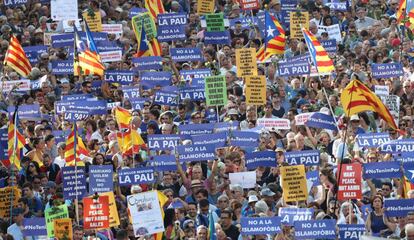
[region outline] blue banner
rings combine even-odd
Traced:
[[[183,162],[199,161],[208,160],[213,160],[216,158],[215,153],[215,144],[207,144],[205,145],[188,145],[178,146],[177,149],[179,156],[179,160]]]
[[[160,41],[170,41],[186,39],[186,35],[185,30],[187,23],[187,15],[184,13],[168,13],[166,14],[160,14],[157,16],[158,24],[157,39]]]
[[[390,217],[406,217],[408,213],[414,211],[414,199],[385,199],[384,204],[385,212],[385,216]]]
[[[400,178],[402,174],[400,170],[400,162],[396,161],[387,161],[383,162],[379,162],[365,163],[363,166],[364,171],[363,175],[364,179],[370,179],[375,178],[373,179],[390,178]]]
[[[144,107],[144,103],[146,102],[150,102],[150,99],[148,98],[130,98],[129,100],[132,106],[132,109],[135,110],[142,110]]]
[[[158,56],[149,56],[145,57],[136,57],[132,58],[132,63],[134,63],[135,69],[140,71],[145,70],[158,70],[162,69],[162,57]]]
[[[61,130],[53,130],[52,134],[53,134],[54,137],[55,135],[55,143],[57,144],[61,142],[66,142],[66,139],[69,134],[70,134],[70,130],[65,131]]]
[[[399,162],[406,163],[414,162],[414,153],[410,152],[403,152],[405,153],[401,153],[400,156],[395,156],[394,159]]]
[[[100,41],[96,42],[96,46],[99,52],[101,53],[111,51],[123,51],[122,47],[118,46],[116,42],[115,41],[103,40],[104,41]]]
[[[243,30],[248,29],[249,29],[254,26],[257,25],[258,20],[257,17],[241,17],[237,18],[229,19],[229,22],[230,28],[234,29],[236,22],[240,22]]]
[[[140,90],[138,86],[123,86],[121,87],[123,94],[124,98],[129,99],[139,98],[140,96]]]
[[[152,88],[156,86],[166,86],[170,85],[171,81],[172,74],[173,73],[164,71],[162,72],[156,72],[150,71],[152,72],[142,72],[141,77],[141,81],[142,85],[147,87]]]
[[[310,73],[310,63],[307,59],[302,57],[302,56],[298,56],[292,58],[285,61],[280,61],[278,67],[278,75],[282,77],[291,76],[297,76],[306,75]]]
[[[63,95],[61,100],[64,101],[77,101],[91,99],[97,99],[91,94],[75,94],[71,95]]]
[[[379,147],[380,152],[385,153],[395,153],[410,152],[414,152],[414,139],[410,139],[403,139],[393,140],[383,144]]]
[[[150,167],[146,167],[144,168],[138,168],[120,169],[118,172],[118,178],[119,186],[127,186],[139,184],[149,183],[153,183],[155,182],[154,169]]]
[[[111,165],[91,165],[89,168],[89,194],[99,193],[104,192],[112,192],[113,190],[113,166]]]
[[[366,226],[363,224],[338,224],[340,240],[344,240],[353,239],[357,240],[358,239],[363,235],[366,230]]]
[[[75,169],[74,165],[69,167],[64,167],[62,168],[63,190],[63,194],[65,199],[73,200],[74,199],[75,199],[77,195],[79,199],[82,199],[87,194],[86,183],[85,171],[85,167],[77,167],[77,171],[75,173]]]
[[[23,47],[23,49],[27,57],[32,65],[37,64],[39,59],[39,56],[43,53],[47,52],[48,50],[48,46],[42,45],[40,46],[33,46]]]
[[[290,12],[294,12],[297,11],[297,4],[298,4],[297,0],[281,0],[281,12],[282,18],[278,20],[281,20],[281,23],[283,23],[283,26],[288,27],[289,27],[290,21]],[[286,28],[288,29],[290,28]]]
[[[38,236],[47,236],[46,223],[45,218],[35,217],[31,218],[24,218],[23,221],[23,228],[22,230],[23,236],[27,237]]]
[[[281,218],[279,217],[242,217],[241,220],[241,228],[242,226],[241,234],[244,235],[257,235],[276,234],[281,232]]]
[[[258,167],[275,167],[277,166],[276,159],[276,153],[273,151],[257,151],[259,152],[255,152],[247,153],[245,154],[245,158],[247,169],[254,169]]]
[[[51,37],[51,44],[53,48],[72,47],[73,49],[74,43],[74,34],[72,33],[67,33],[69,34],[65,34],[53,35]],[[102,42],[108,42],[107,33],[101,32],[92,32],[92,37],[96,45],[102,45],[101,41]],[[87,41],[86,34],[85,32],[79,32],[79,35],[82,41]]]
[[[139,14],[140,13],[147,12],[147,9],[146,8],[142,8],[134,7],[129,10],[129,15],[128,15],[131,20],[132,18],[133,17]]]
[[[192,135],[208,134],[213,133],[214,128],[214,124],[210,123],[206,123],[208,124],[194,124],[180,125],[178,126],[180,134],[183,135]]]
[[[70,75],[74,73],[73,60],[61,60],[57,61],[51,61],[52,69],[52,74],[59,75]]]
[[[178,104],[178,97],[179,97],[177,93],[171,92],[160,91],[156,91],[154,99],[154,103],[157,104],[171,106],[177,106]]]
[[[387,78],[403,76],[404,74],[402,64],[398,63],[388,63],[384,64],[372,64],[371,67],[372,77],[375,78]]]
[[[312,182],[312,186],[316,186],[320,185],[319,171],[315,170],[316,171],[310,171],[306,172],[306,178],[308,182]],[[309,191],[312,189],[308,189]]]
[[[19,119],[30,120],[35,119],[37,120],[41,118],[40,111],[40,105],[38,104],[31,104],[29,105],[23,105],[19,106],[18,111],[18,117]],[[15,111],[15,107],[13,106],[9,106],[7,109],[9,116],[13,115]]]
[[[153,159],[150,161],[155,170],[159,172],[162,171],[177,171],[177,165],[175,155],[160,155],[156,156],[153,156]]]
[[[190,62],[197,61],[203,61],[204,59],[200,48],[171,48],[170,51],[171,57],[174,62],[187,62],[192,61]]]
[[[130,70],[106,70],[105,73],[104,80],[111,83],[118,83],[122,85],[127,85],[132,84],[134,80],[135,72]]]
[[[306,126],[316,128],[323,129],[327,129],[335,131],[339,130],[338,129],[332,116],[317,112],[316,112],[309,117],[305,123]]]
[[[90,115],[101,114],[106,114],[107,112],[107,102],[104,100],[82,100],[80,101],[60,101],[56,102],[55,107],[57,115],[58,114],[65,114],[69,112],[74,113],[78,111],[79,112],[88,112],[86,113]]]
[[[358,134],[356,137],[356,138],[358,142],[358,146],[361,147],[374,148],[379,146],[390,141],[390,138],[389,133],[367,133],[363,134]]]
[[[248,147],[258,147],[259,143],[259,133],[255,132],[239,131],[233,131],[230,137],[230,144],[231,146]]]
[[[218,133],[215,133],[202,135],[198,135],[192,136],[192,143],[195,145],[207,145],[211,144],[215,145],[215,148],[221,148],[226,146],[227,142],[227,136],[226,132],[222,132]]]
[[[231,40],[229,31],[224,31],[222,32],[204,32],[204,43],[207,44],[230,44]]]
[[[179,93],[180,91],[180,99],[181,101],[185,99],[190,99],[194,101],[201,101],[205,100],[205,88],[201,86],[197,87],[190,87],[180,88]]]
[[[336,220],[311,220],[309,221],[297,221],[294,223],[295,233],[295,239],[336,239]]]
[[[321,40],[320,42],[321,44],[327,52],[329,54],[336,54],[337,50],[337,46],[336,41],[335,39],[331,39],[329,40]]]
[[[192,70],[181,70],[180,73],[184,81],[191,82],[192,86],[198,85],[202,85],[204,87],[206,77],[211,76],[211,70],[209,69],[194,69]]]
[[[295,208],[293,207],[291,208],[284,207],[279,209],[279,215],[282,219],[281,222],[285,225],[289,226],[293,226],[295,222],[311,220],[314,212],[314,208]]]
[[[14,7],[27,4],[28,2],[28,0],[4,0],[3,5],[7,7]]]
[[[232,121],[230,122],[219,122],[214,124],[214,131],[217,132],[226,132],[230,134],[230,132],[238,130],[239,122],[237,121]]]
[[[8,160],[8,129],[6,128],[2,129],[0,129],[0,161],[4,160]]]
[[[304,164],[305,166],[309,166],[318,165],[320,161],[320,151],[318,150],[308,150],[306,151],[296,151],[288,152],[284,153],[285,159],[286,162],[290,165],[299,165]]]
[[[167,135],[163,134],[155,134],[153,135],[148,135],[148,145],[149,149],[154,150],[173,150],[177,146],[180,144],[181,136],[177,134],[171,134]]]

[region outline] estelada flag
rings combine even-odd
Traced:
[[[405,133],[397,128],[399,127],[395,124],[394,118],[378,96],[373,93],[370,89],[358,80],[352,80],[345,88],[342,92],[340,99],[346,116],[350,116],[356,114],[360,112],[369,111],[375,112],[383,119],[387,122],[390,127],[398,131],[403,134]]]

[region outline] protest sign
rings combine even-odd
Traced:
[[[73,60],[61,60],[57,61],[51,61],[52,69],[52,73],[56,75],[64,75],[73,74],[74,70],[73,64]]]
[[[139,236],[148,235],[164,231],[164,223],[159,202],[158,196],[156,191],[151,191],[127,196],[127,200],[129,212],[132,220],[132,223],[135,236]]]
[[[292,226],[295,222],[311,220],[313,216],[314,210],[313,208],[305,208],[285,207],[281,207],[283,208],[279,208],[279,215],[281,218],[281,223],[288,226]]]
[[[0,217],[2,218],[6,218],[10,217],[10,209],[12,204],[13,204],[13,208],[16,208],[18,205],[18,201],[21,197],[21,193],[20,189],[16,186],[12,187],[8,187],[0,188]]]
[[[190,99],[196,101],[205,100],[205,91],[204,86],[199,86],[195,87],[187,87],[181,88],[179,89],[180,97],[181,100],[188,99]]]
[[[113,167],[109,165],[91,165],[89,168],[89,193],[91,194],[105,192],[113,191]]]
[[[337,44],[342,42],[342,37],[340,28],[339,24],[332,24],[334,25],[327,26],[319,25],[318,28],[318,34],[321,34],[325,32],[328,34],[328,38],[331,39],[335,39]]]
[[[360,147],[374,148],[379,146],[390,141],[390,138],[389,133],[365,133],[363,134],[358,134],[356,137],[358,144],[359,148]]]
[[[0,86],[2,87],[0,88],[2,91],[3,92],[7,92],[7,93],[13,90],[17,91],[18,92],[29,91],[31,90],[30,85],[31,87],[30,80],[14,80],[12,81],[3,81]]]
[[[308,221],[298,221],[294,223],[295,235],[295,239],[301,240],[304,239],[336,239],[336,220],[310,220]]]
[[[132,18],[133,17],[141,13],[149,11],[145,8],[133,7],[129,10],[128,16],[131,20]]]
[[[69,47],[68,52],[70,57],[71,54],[73,58],[74,49],[73,51],[74,42],[74,34],[70,33],[66,33],[68,34],[62,34],[52,35],[51,38],[51,44],[53,48],[68,47]],[[110,43],[112,42],[108,41],[107,33],[99,32],[91,32],[93,38],[96,45],[100,46],[104,44]],[[87,40],[86,33],[84,32],[79,32],[79,36],[81,40],[86,42]]]
[[[33,104],[27,105],[29,104],[23,104],[25,105],[20,105],[18,109],[18,115],[19,119],[31,119],[38,120],[41,118],[40,111],[40,105],[38,104]],[[15,106],[9,106],[7,109],[10,117],[15,111]]]
[[[153,183],[155,180],[154,173],[154,169],[152,168],[147,167],[143,168],[135,168],[123,169],[119,170],[118,175],[118,181],[120,186],[127,186],[146,183]]]
[[[285,202],[298,201],[306,201],[308,194],[306,180],[305,169],[304,165],[299,165],[295,166],[284,166],[280,168],[281,174],[281,179],[283,191],[283,198]]]
[[[122,85],[128,85],[133,83],[135,72],[130,70],[107,70],[105,71],[104,80],[111,83],[118,83]]]
[[[371,65],[372,73],[372,77],[375,78],[389,78],[403,76],[404,74],[403,68],[401,63],[386,63],[384,64],[373,64]]]
[[[230,144],[231,146],[248,147],[257,147],[259,143],[258,138],[259,140],[259,134],[255,132],[239,131],[233,131],[231,135],[230,136]]]
[[[89,11],[86,11],[82,13],[83,19],[87,22],[88,28],[89,26],[90,31],[95,32],[101,32],[102,30],[102,26],[101,15],[100,11],[92,12],[94,13],[89,13]]]
[[[68,167],[63,167],[62,169],[63,189],[63,194],[65,199],[70,199],[72,200],[76,198],[82,198],[86,195],[87,191],[86,186],[85,167],[77,167],[75,172],[75,168],[74,166],[70,166]]]
[[[205,92],[206,102],[208,106],[219,106],[226,105],[227,103],[227,91],[225,77],[220,75],[221,76],[214,76],[206,77],[205,80]]]
[[[328,40],[321,40],[320,42],[322,46],[326,51],[328,54],[335,55],[337,51],[337,41],[335,39],[332,39]]]
[[[339,176],[338,189],[338,200],[358,199],[362,199],[362,186],[361,188],[362,180],[362,171],[361,166],[358,162],[354,164],[344,164],[341,166],[342,171],[336,173],[341,175]]]
[[[47,234],[46,223],[45,218],[35,217],[31,218],[24,218],[23,221],[23,228],[22,230],[23,236],[27,237],[40,236],[46,236]]]
[[[114,51],[106,51],[100,52],[101,61],[104,63],[109,62],[117,62],[122,61],[122,50],[116,50]]]
[[[284,28],[287,29],[289,28],[290,20],[290,12],[294,12],[297,11],[297,0],[281,0],[281,6],[280,8],[281,12],[281,16],[280,20],[282,25],[286,27]]]
[[[278,75],[282,77],[295,76],[300,76],[309,74],[310,72],[311,67],[310,62],[309,55],[299,55],[301,56],[296,56],[279,62],[278,67]]]
[[[334,118],[330,115],[329,115],[322,113],[316,112],[309,116],[306,122],[305,123],[306,126],[316,128],[323,129],[327,129],[335,131],[338,130],[337,124],[335,122]]]
[[[311,190],[311,187],[315,186],[320,185],[319,173],[320,172],[316,170],[314,171],[307,171],[306,174],[307,181],[308,185],[307,185],[309,190]]]
[[[109,33],[107,34],[121,35],[123,33],[122,24],[102,24],[102,32]]]
[[[400,162],[396,161],[387,161],[385,162],[379,162],[365,163],[364,166],[364,179],[372,179],[391,178],[400,178],[402,174],[402,173],[400,169]]]
[[[153,158],[151,162],[152,166],[154,167],[156,171],[177,171],[177,168],[176,159],[175,155],[156,155],[158,156],[153,156]]]
[[[385,85],[384,86],[380,85],[374,85],[374,89],[375,93],[376,94],[381,97],[384,96],[388,96],[389,94],[389,86]]]
[[[213,133],[213,132],[215,125],[212,123],[208,123],[204,124],[192,124],[180,125],[178,126],[179,130],[179,133],[182,135],[196,135]]]
[[[384,200],[385,216],[390,217],[406,217],[408,213],[414,211],[414,199],[386,199]]]
[[[121,88],[123,93],[124,98],[129,99],[136,99],[140,97],[140,88],[137,86],[122,86]]]
[[[177,147],[177,151],[179,155],[179,160],[185,162],[209,160],[214,160],[216,156],[215,155],[215,148],[216,148],[215,144],[207,144],[205,145],[187,145],[179,146]]]
[[[45,210],[45,218],[46,222],[47,234],[48,238],[52,238],[55,236],[54,231],[54,220],[56,219],[69,218],[68,208],[67,205],[63,204],[61,205],[56,207],[52,207],[48,209]]]
[[[382,101],[389,111],[394,118],[395,122],[398,126],[399,123],[399,121],[400,113],[399,115],[400,109],[400,97],[396,95],[389,95],[387,96],[381,96],[381,99]]]
[[[309,166],[318,165],[320,161],[320,151],[318,150],[308,150],[304,151],[293,151],[284,153],[285,158],[286,162],[290,165],[299,165],[304,164],[302,165]]]
[[[51,11],[51,16],[54,21],[75,20],[79,19],[78,18],[78,1],[76,0],[55,0],[50,2],[51,6],[50,5]]]
[[[412,138],[408,139],[401,139],[393,140],[383,144],[379,147],[380,152],[385,153],[403,153],[414,152],[414,139],[410,139]]]
[[[201,15],[203,14],[210,13],[214,12],[215,2],[210,0],[197,0],[197,14]]]
[[[266,77],[262,75],[260,76],[247,76],[245,77],[246,87],[245,91],[246,99],[246,104],[251,105],[255,105],[259,106],[267,104],[266,103]]]
[[[181,136],[177,134],[162,135],[158,134],[153,134],[155,135],[149,135],[147,136],[149,149],[154,150],[172,150],[177,146],[180,144]]]
[[[259,217],[261,218],[253,217],[242,217],[241,220],[241,234],[244,235],[257,235],[276,234],[280,232],[281,232],[281,218],[279,217]]]
[[[203,61],[204,59],[200,48],[171,48],[170,51],[171,59],[176,62],[180,62],[197,61]]]
[[[276,159],[276,153],[273,151],[258,151],[256,152],[246,153],[245,158],[247,169],[254,169],[260,166],[267,167],[275,167],[277,166]]]
[[[297,126],[304,125],[305,125],[305,124],[308,119],[313,113],[314,112],[310,112],[308,113],[302,113],[295,116],[295,123]]]
[[[141,39],[137,37],[139,37],[143,26],[146,36],[147,40],[152,40],[152,39],[157,37],[157,29],[154,21],[152,18],[151,14],[148,12],[143,12],[131,18],[131,24],[133,25],[133,29],[137,38],[137,39]]]
[[[24,5],[29,1],[27,0],[4,0],[3,4],[4,6],[12,8],[17,6]]]
[[[133,63],[135,67],[134,69],[142,71],[143,70],[158,70],[162,69],[162,57],[158,56],[146,56],[148,57],[143,57],[135,58],[137,57],[132,58],[132,63]]]
[[[178,104],[178,94],[175,92],[157,91],[155,94],[153,103],[154,102],[156,104],[170,106],[177,106]]]
[[[256,187],[256,172],[254,171],[248,171],[250,172],[245,172],[229,173],[229,179],[232,185],[236,185],[237,184],[241,186],[243,188],[247,189]]]
[[[61,240],[72,240],[73,238],[72,219],[70,218],[58,218],[60,219],[55,219],[53,220],[54,234],[54,239]]]
[[[157,39],[160,41],[170,41],[181,40],[186,38],[185,28],[187,24],[187,19],[186,14],[182,13],[167,13],[165,14],[158,14],[157,18],[158,22],[158,35]]]
[[[42,46],[31,46],[23,47],[23,49],[27,57],[32,65],[38,63],[38,60],[41,54],[47,52],[48,48],[49,47],[44,45]]]
[[[244,10],[252,10],[260,8],[260,5],[258,0],[241,0],[241,8]]]
[[[150,88],[152,88],[156,86],[169,86],[171,82],[172,73],[166,71],[156,72],[150,71],[152,72],[146,71],[141,73],[141,82],[143,86]]]
[[[256,50],[253,48],[242,48],[240,49],[236,49],[236,55],[237,75],[238,77],[255,76],[257,76],[257,71],[256,54]]]
[[[205,81],[203,80],[207,77],[211,76],[211,70],[209,69],[204,69],[200,68],[202,69],[183,70],[180,71],[180,75],[181,75],[183,81],[190,82],[192,86],[199,85],[205,86],[204,85]]]
[[[209,134],[192,136],[192,141],[194,145],[207,145],[212,144],[216,147],[214,148],[221,148],[226,146],[227,144],[227,132],[219,132],[217,133]]]
[[[339,232],[339,239],[342,240],[354,239],[356,240],[360,239],[361,235],[363,235],[366,230],[366,228],[364,224],[338,224]]]
[[[109,227],[116,227],[121,224],[119,219],[118,212],[115,200],[114,192],[111,191],[111,192],[100,193],[99,196],[102,197],[108,197],[109,215]],[[92,198],[95,196],[90,196],[87,198]]]
[[[205,16],[207,28],[207,32],[220,32],[225,31],[224,21],[224,17],[222,12],[220,13],[216,13],[206,14]]]
[[[224,31],[220,32],[204,32],[204,43],[207,44],[230,44],[231,40],[230,33],[229,31]]]
[[[108,196],[98,196],[100,195],[89,198],[83,198],[83,208],[84,206],[83,215],[84,225],[85,229],[96,229],[109,228],[109,200]]]
[[[265,127],[267,129],[271,130],[275,129],[288,130],[292,127],[290,127],[290,122],[288,119],[276,118],[259,118],[257,121],[257,126]]]
[[[290,16],[290,34],[291,38],[301,39],[305,38],[303,37],[302,28],[309,29],[309,14],[308,12],[304,12],[292,11],[289,16]]]

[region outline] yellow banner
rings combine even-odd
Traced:
[[[72,220],[69,218],[64,218],[60,219],[57,219],[53,220],[54,232],[55,239],[60,240],[72,240],[73,238]]]
[[[102,26],[101,15],[99,11],[95,12],[93,17],[88,14],[88,12],[84,12],[82,15],[83,17],[86,21],[91,32],[101,32],[102,30]]]
[[[302,31],[302,27],[306,28],[306,30],[309,30],[309,13],[307,12],[300,12],[300,14],[297,13],[299,12],[290,12],[290,34],[291,38],[301,39],[305,39],[304,38]]]
[[[304,165],[297,165],[295,166],[285,166],[280,168],[281,174],[283,193],[283,197],[285,202],[300,201],[306,201],[308,197],[307,184],[305,169]]]
[[[21,192],[16,185],[15,187],[10,187],[0,188],[0,217],[2,218],[6,218],[10,217],[10,207],[13,199],[13,208],[16,208],[18,204],[18,201],[21,196]]]
[[[253,76],[251,75],[256,76],[257,74],[256,52],[254,48],[248,48],[244,49],[236,49],[236,55],[237,77]]]
[[[109,227],[116,227],[120,225],[120,222],[118,212],[116,205],[114,194],[113,192],[105,192],[103,193],[99,193],[99,196],[108,196],[109,200]],[[92,198],[94,196],[89,196],[89,198]]]
[[[214,12],[215,2],[216,1],[208,0],[197,0],[197,14],[201,14],[212,13]]]
[[[266,104],[266,80],[265,76],[261,75],[259,76],[247,76],[245,77],[246,85],[246,103],[249,105],[254,105],[261,106]]]

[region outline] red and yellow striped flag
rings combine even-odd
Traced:
[[[396,15],[397,22],[400,23],[401,23],[401,22],[404,18],[404,14],[406,13],[407,9],[406,10],[407,6],[407,1],[405,0],[400,0],[399,6],[397,11],[395,15]]]
[[[154,20],[155,19],[156,19],[158,14],[164,14],[165,12],[165,11],[162,0],[145,0],[145,7],[149,12]]]
[[[261,62],[265,62],[267,59],[271,57],[271,54],[269,52],[265,52],[265,45],[262,45],[262,47],[260,47],[256,54],[256,57],[257,61]]]
[[[120,151],[125,155],[132,155],[139,152],[141,148],[146,148],[146,144],[141,136],[137,131],[130,128],[125,132],[118,132],[117,134],[117,138]]]
[[[118,106],[115,109],[115,118],[117,122],[120,129],[126,129],[130,127],[130,122],[132,118],[132,115],[128,110]]]
[[[8,131],[8,154],[10,165],[15,165],[19,170],[21,169],[20,160],[20,153],[21,149],[23,149],[25,143],[25,139],[23,135],[19,132],[14,123],[17,118],[13,118],[11,117],[9,122]]]
[[[18,39],[13,35],[12,35],[10,40],[9,47],[5,55],[4,64],[5,66],[9,66],[15,71],[19,74],[24,77],[27,77],[29,73],[30,73],[32,68],[30,62],[27,57]]]
[[[413,10],[412,8],[408,14],[408,20],[405,24],[406,27],[412,31],[410,32],[414,32],[414,7]]]
[[[82,139],[79,137],[75,128],[77,126],[75,126],[72,131],[69,135],[66,141],[65,156],[66,167],[67,166],[75,166],[75,134],[76,136],[76,165],[79,166],[85,166],[84,162],[79,158],[80,155],[89,156],[89,152],[85,146]]]
[[[309,52],[314,64],[316,67],[319,73],[329,73],[335,70],[332,59],[330,58],[328,54],[323,47],[319,42],[315,36],[310,32],[304,28],[302,30]]]
[[[265,39],[265,54],[269,54],[269,57],[274,54],[278,54],[279,55],[284,54],[285,50],[285,46],[286,38],[285,32],[283,28],[274,16],[271,16],[266,10],[265,15],[265,29],[266,27],[265,34],[266,34]]]

